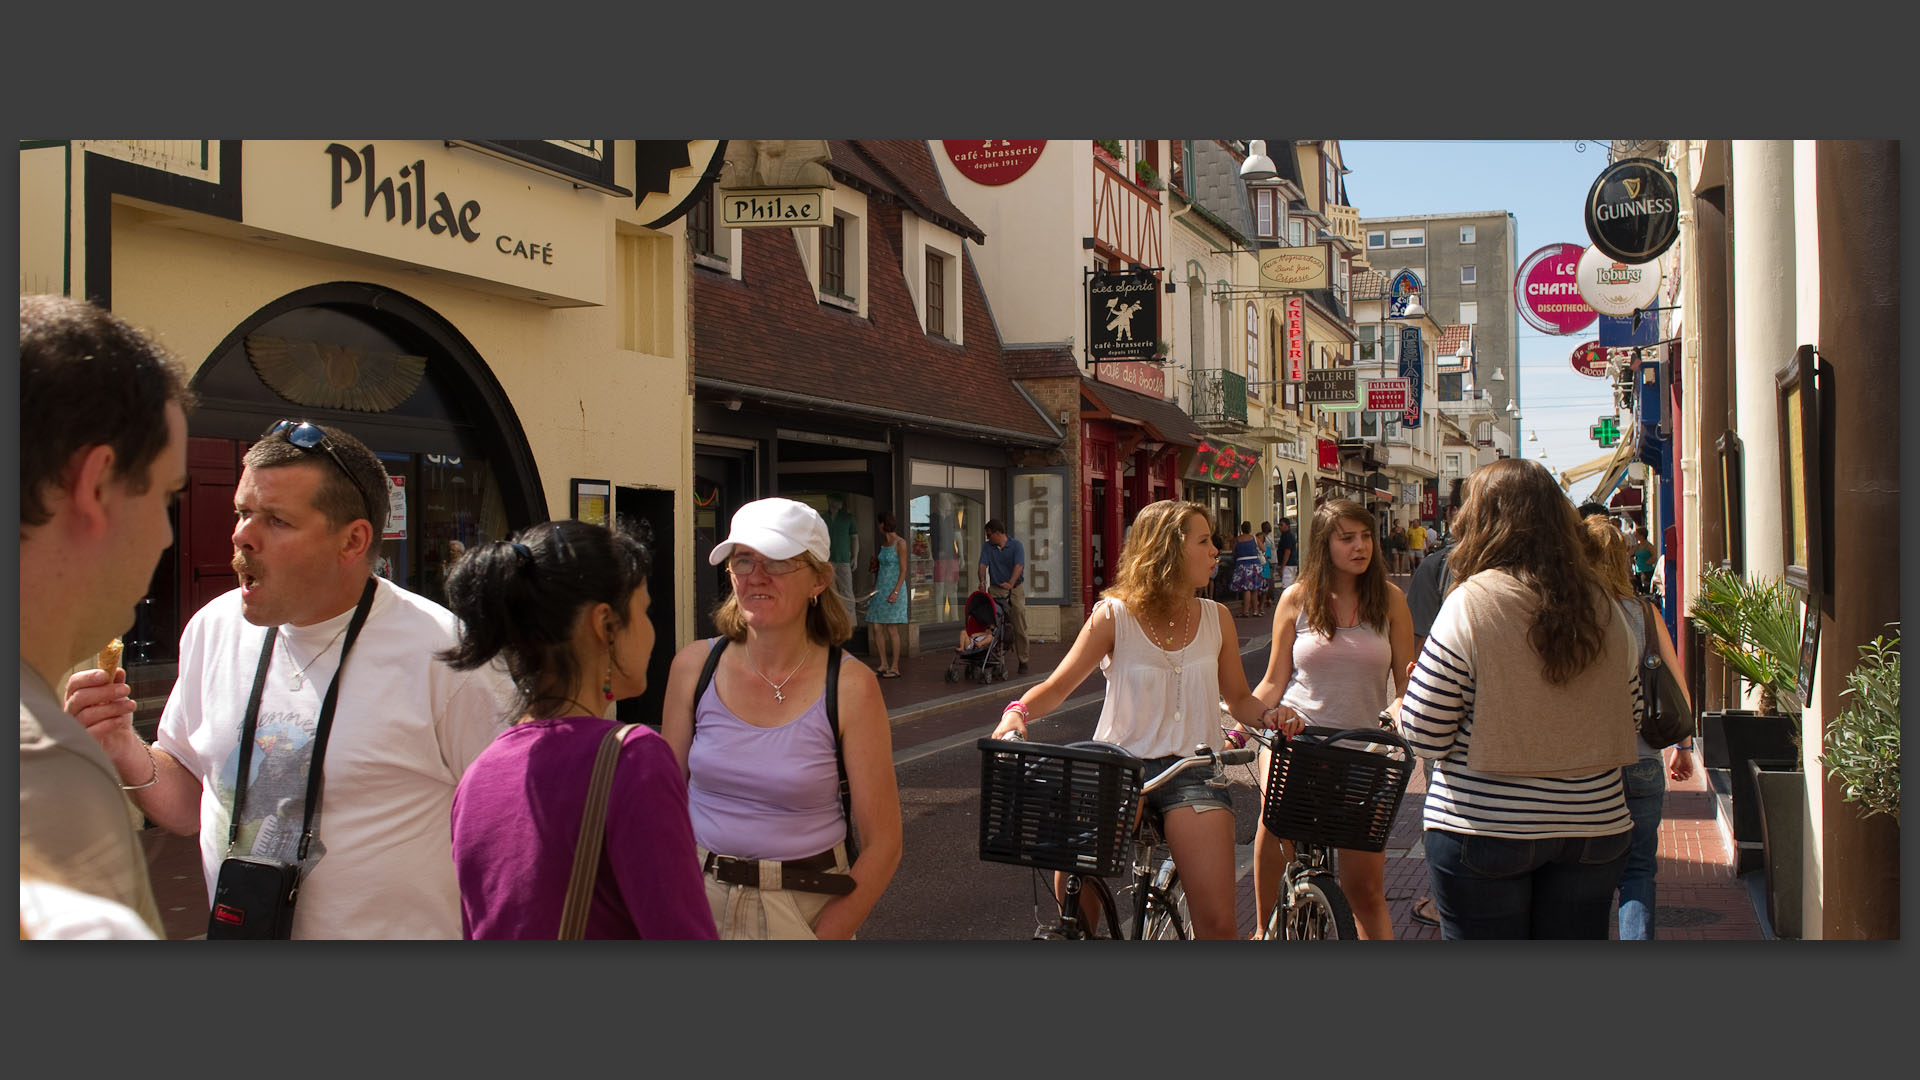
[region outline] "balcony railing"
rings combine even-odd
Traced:
[[[1194,372],[1190,413],[1196,423],[1204,425],[1233,425],[1244,427],[1248,418],[1246,380],[1244,376],[1224,369],[1205,369]]]

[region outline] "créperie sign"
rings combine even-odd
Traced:
[[[762,189],[720,190],[723,226],[734,228],[785,227],[817,227],[826,223],[827,205],[824,188]]]
[[[392,175],[381,177],[372,143],[356,151],[340,143],[329,143],[325,149],[331,169],[330,210],[342,207],[348,185],[362,185],[363,217],[370,218],[377,204],[383,210],[384,220],[417,229],[458,242],[477,243],[483,234],[474,227],[483,210],[478,200],[467,199],[456,209],[445,190],[430,195],[424,158],[402,166]],[[501,254],[551,266],[553,262],[553,243],[519,239],[502,234],[494,236],[493,245]]]

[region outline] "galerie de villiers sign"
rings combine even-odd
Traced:
[[[1004,185],[1018,179],[1033,167],[1046,144],[1045,140],[942,140],[943,149],[956,170],[973,182],[990,186]]]
[[[1401,376],[1409,379],[1411,388],[1406,406],[1400,415],[1400,423],[1407,428],[1417,428],[1421,424],[1421,403],[1419,389],[1423,384],[1423,368],[1421,354],[1421,337],[1417,327],[1401,327],[1399,371]]]
[[[1307,371],[1302,393],[1303,404],[1318,405],[1331,411],[1351,410],[1360,407],[1355,371],[1350,368],[1316,369]]]
[[[607,195],[502,159],[433,141],[327,142],[292,140],[248,140],[242,147],[245,175],[270,180],[246,185],[241,220],[250,228],[458,275],[474,288],[554,307],[606,303]]]
[[[1590,189],[1585,206],[1585,221],[1590,240],[1611,260],[1626,264],[1649,263],[1667,250],[1677,239],[1679,204],[1675,178],[1656,161],[1645,158],[1631,158],[1615,162],[1603,170]]]
[[[1565,335],[1580,332],[1593,323],[1598,314],[1581,296],[1578,281],[1578,267],[1584,248],[1569,242],[1545,245],[1524,260],[1515,276],[1515,304],[1525,321],[1538,332],[1554,335]]]
[[[1087,283],[1087,302],[1089,325],[1088,359],[1090,363],[1117,361],[1147,361],[1155,355],[1159,326],[1159,278],[1151,270],[1114,272],[1100,271],[1092,274]]]

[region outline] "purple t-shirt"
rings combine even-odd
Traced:
[[[455,790],[451,814],[453,858],[461,896],[463,936],[468,939],[553,939],[558,933],[593,765],[600,743],[616,722],[598,717],[569,717],[520,723],[500,735],[467,769]],[[717,936],[695,852],[684,781],[669,745],[649,728],[639,728],[627,736],[610,790],[602,856],[585,930],[589,939],[713,939]]]

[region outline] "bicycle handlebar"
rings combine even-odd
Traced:
[[[1161,772],[1146,781],[1141,788],[1142,795],[1160,787],[1182,772],[1203,765],[1220,766],[1252,763],[1258,752],[1252,749],[1231,749],[1215,751],[1203,743],[1195,747],[1192,756],[1183,757]],[[1001,741],[1024,742],[1030,741],[1016,731],[1010,731],[1001,737]],[[1115,747],[1113,752],[1122,753],[1127,751]]]

